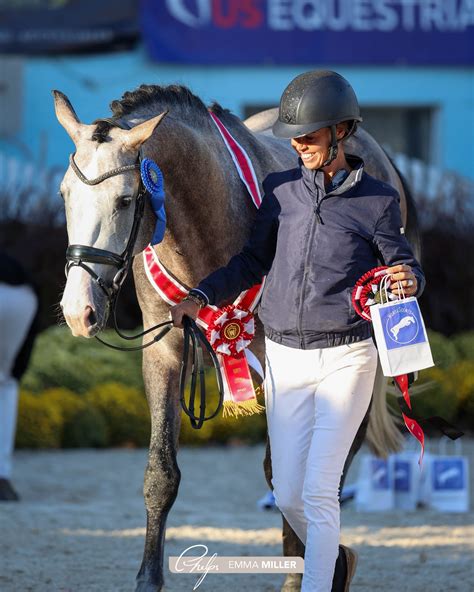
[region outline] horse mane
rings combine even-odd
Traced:
[[[96,126],[92,134],[91,140],[103,143],[109,139],[109,132],[112,127],[120,127],[120,120],[130,115],[136,115],[151,117],[166,109],[179,111],[181,117],[199,117],[208,119],[208,110],[220,116],[230,115],[230,111],[214,101],[210,106],[206,107],[202,100],[183,85],[171,85],[165,86],[143,84],[133,91],[126,91],[120,100],[114,100],[109,104],[112,112],[112,118],[98,119],[93,122]]]

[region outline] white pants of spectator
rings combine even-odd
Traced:
[[[0,477],[10,479],[12,467],[12,455],[14,446],[18,400],[18,383],[11,375],[12,368],[17,354],[21,348],[35,314],[37,306],[37,298],[32,289],[26,285],[14,286],[0,282]]]
[[[281,345],[266,338],[265,400],[270,444],[275,502],[295,532],[305,545],[305,565],[301,592],[330,592],[339,550],[340,528],[340,505],[338,499],[338,491],[344,464],[355,436],[366,413],[371,399],[377,364],[377,350],[371,338],[352,344],[320,349],[301,350]]]

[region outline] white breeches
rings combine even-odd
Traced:
[[[352,344],[320,349],[302,350],[280,345],[266,338],[266,365],[265,388],[266,410],[270,443],[275,501],[290,525],[306,547],[302,592],[330,592],[338,553],[340,530],[340,509],[338,491],[345,460],[371,400],[377,363],[377,350],[371,338]]]
[[[16,286],[0,283],[0,477],[10,478],[12,465],[12,454],[14,445],[18,399],[18,383],[11,375],[12,368],[17,354],[23,343],[35,314],[37,306],[37,299],[32,289],[25,285]]]

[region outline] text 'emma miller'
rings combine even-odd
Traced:
[[[217,573],[304,573],[304,560],[300,557],[256,556],[218,556],[217,553],[210,554],[207,545],[199,544],[187,548],[177,557],[169,557],[169,568],[172,573],[194,573],[198,574]]]

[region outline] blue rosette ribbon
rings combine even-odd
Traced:
[[[140,170],[143,183],[150,196],[150,202],[153,210],[157,218],[157,220],[151,243],[153,245],[160,243],[163,239],[166,227],[166,215],[164,205],[165,199],[165,195],[162,171],[154,161],[145,157],[141,162]]]

